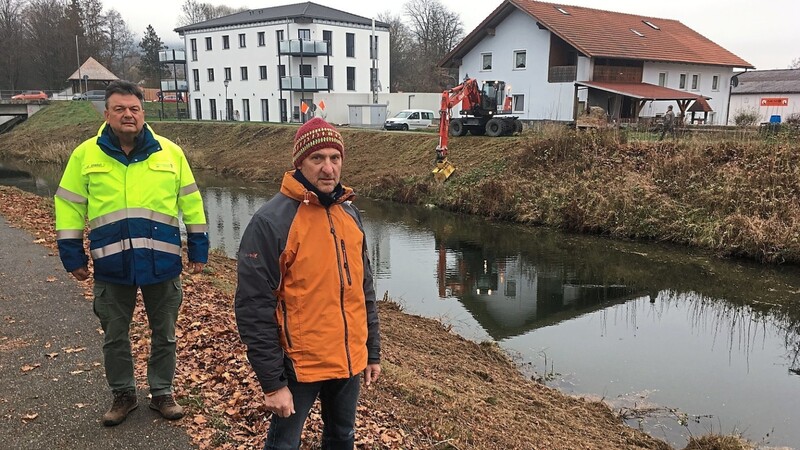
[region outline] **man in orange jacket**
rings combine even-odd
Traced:
[[[380,375],[380,335],[372,275],[360,213],[351,203],[354,198],[353,190],[339,184],[345,149],[340,132],[320,118],[314,118],[299,128],[296,134],[292,159],[295,170],[286,172],[279,192],[257,211],[243,234],[238,255],[238,283],[235,301],[236,318],[240,335],[247,348],[248,358],[265,393],[265,405],[273,414],[265,446],[266,450],[299,448],[302,429],[313,402],[320,397],[323,423],[322,449],[353,449],[355,418],[362,371],[367,387]]]

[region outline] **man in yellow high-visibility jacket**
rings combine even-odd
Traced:
[[[171,421],[183,416],[183,409],[175,402],[172,391],[176,362],[175,326],[182,297],[180,278],[182,267],[179,213],[186,227],[188,248],[188,272],[201,273],[208,256],[208,234],[201,196],[183,151],[173,142],[154,133],[144,122],[143,94],[135,84],[125,81],[113,81],[106,89],[105,121],[97,136],[83,142],[72,153],[55,195],[56,225],[59,253],[65,269],[81,282],[91,276],[83,243],[84,225],[88,217],[90,228],[89,238],[94,274],[94,312],[99,317],[104,333],[104,359],[107,381],[114,395],[112,407],[103,417],[104,426],[120,424],[138,404],[129,336],[129,329],[136,301],[137,290],[141,289],[152,335],[147,377],[152,400],[149,406]]]

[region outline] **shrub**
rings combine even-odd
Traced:
[[[736,126],[743,127],[754,126],[759,123],[761,116],[760,112],[755,108],[744,108],[736,111],[733,119]]]
[[[800,113],[794,113],[790,115],[785,119],[785,123],[790,124],[788,125],[800,126]]]

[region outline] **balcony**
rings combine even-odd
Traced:
[[[159,61],[163,63],[186,63],[186,54],[184,50],[163,50],[159,52]]]
[[[568,66],[550,66],[548,73],[548,82],[555,83],[572,82],[576,80],[577,70],[577,65],[570,65]]]
[[[305,40],[295,39],[293,40],[285,40],[279,42],[279,55],[302,56],[323,56],[328,54],[328,41]]]
[[[175,80],[161,80],[160,86],[162,91],[168,92],[181,91],[188,92],[188,83],[186,80],[182,80],[178,79],[177,82],[177,90],[176,88],[176,84]]]
[[[307,92],[312,91],[316,91],[329,90],[328,77],[310,77],[290,76],[285,76],[280,79],[280,90],[303,91]]]

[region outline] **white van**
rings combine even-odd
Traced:
[[[384,125],[384,129],[389,130],[403,130],[416,129],[430,127],[434,119],[434,113],[432,110],[414,109],[402,110],[394,117],[387,120]]]

